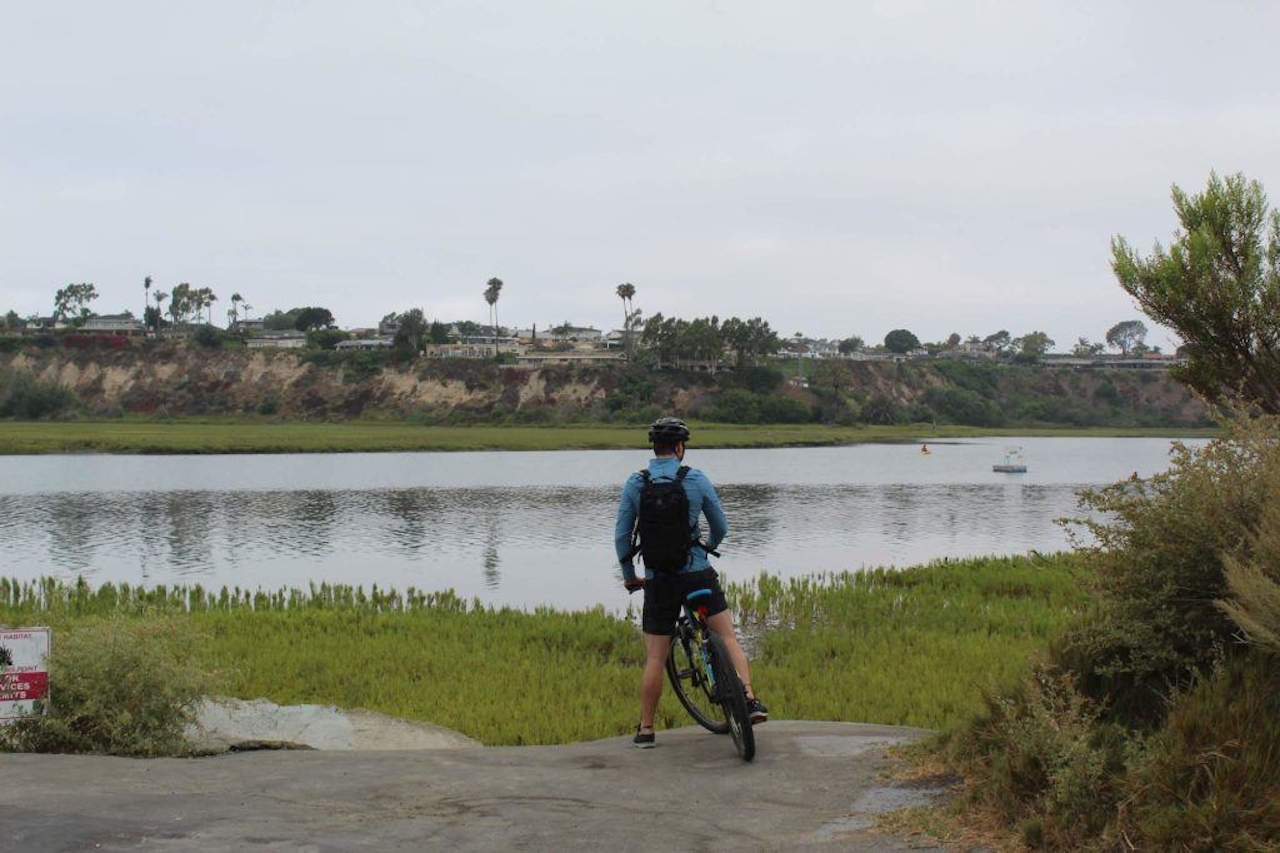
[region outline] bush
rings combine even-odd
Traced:
[[[760,402],[760,418],[763,423],[804,423],[812,420],[812,413],[811,408],[798,400],[781,395],[774,394],[766,397]]]
[[[187,748],[184,731],[210,681],[192,662],[192,650],[197,648],[196,637],[172,620],[137,621],[116,617],[85,622],[60,634],[52,646],[50,665],[51,691],[42,715],[24,717],[0,730],[0,749],[15,751],[153,756],[182,754]]]
[[[1229,661],[1175,702],[1166,727],[1150,740],[1142,758],[1127,780],[1122,825],[1127,837],[1151,849],[1238,850],[1276,849],[1280,842],[1280,672],[1262,654]]]
[[[337,344],[350,338],[348,333],[339,329],[316,329],[307,332],[307,341],[309,346],[323,350],[334,350]]]
[[[1223,435],[1196,452],[1176,445],[1171,469],[1146,481],[1135,478],[1081,495],[1082,525],[1093,537],[1080,551],[1093,575],[1098,607],[1050,648],[1049,663],[1016,689],[989,701],[987,711],[974,723],[952,735],[949,755],[970,778],[970,800],[1009,826],[1021,826],[1025,844],[1071,850],[1122,839],[1124,849],[1275,849],[1280,840],[1280,677],[1273,639],[1280,633],[1280,417],[1249,419],[1238,415],[1223,423]],[[1242,629],[1255,644],[1239,643]]]
[[[1219,608],[1241,631],[1249,641],[1271,655],[1280,656],[1280,476],[1269,480],[1258,529],[1249,536],[1247,557],[1229,555],[1225,560],[1225,578],[1230,594],[1230,599],[1218,602]]]
[[[1280,491],[1280,421],[1276,417],[1251,421],[1241,418],[1224,422],[1224,434],[1197,452],[1175,444],[1172,468],[1146,481],[1132,479],[1081,494],[1082,508],[1090,511],[1092,519],[1078,522],[1095,540],[1085,552],[1097,575],[1097,592],[1104,604],[1099,618],[1070,634],[1063,650],[1064,662],[1083,675],[1082,688],[1093,697],[1107,697],[1113,715],[1131,725],[1158,725],[1163,717],[1170,685],[1184,685],[1214,665],[1223,647],[1233,643],[1238,628],[1214,602],[1229,597],[1225,565],[1247,560],[1266,508]]]
[[[760,400],[757,395],[745,389],[733,388],[722,392],[718,399],[708,412],[710,419],[727,423],[759,423],[761,419]]]
[[[206,324],[198,327],[195,332],[193,338],[196,343],[203,347],[213,349],[222,347],[222,336],[216,328],[210,325]]]
[[[1000,426],[1004,421],[1003,414],[995,403],[982,397],[976,392],[962,388],[929,388],[924,395],[924,401],[942,422],[984,427]]]
[[[0,400],[0,417],[12,417],[24,420],[35,420],[60,416],[70,410],[75,402],[74,396],[68,388],[55,382],[48,382],[37,380],[29,374],[19,374],[8,390],[7,396]]]
[[[983,768],[982,783],[966,793],[970,804],[997,813],[1006,824],[1018,827],[1027,846],[1075,849],[1081,842],[1098,836],[1113,817],[1120,775],[1124,768],[1124,741],[1120,730],[1100,724],[1101,707],[1078,691],[1075,676],[1050,665],[1039,665],[1025,681],[1002,696],[985,696],[986,707],[979,721],[953,736],[947,746],[954,761]]]
[[[785,378],[779,370],[764,366],[755,366],[740,369],[734,372],[734,378],[738,381],[747,389],[757,394],[768,394],[775,391],[783,382]]]

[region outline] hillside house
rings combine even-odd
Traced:
[[[143,335],[145,331],[143,324],[128,313],[114,315],[106,315],[88,318],[84,323],[80,330],[83,334],[106,335],[124,335],[128,336]]]

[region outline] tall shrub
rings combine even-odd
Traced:
[[[116,617],[85,622],[57,634],[52,650],[50,664],[50,694],[42,715],[24,717],[0,730],[0,750],[66,753],[99,753],[133,756],[179,755],[186,747],[184,732],[194,713],[195,705],[208,686],[209,678],[195,665],[192,654],[197,638],[174,620],[150,619],[143,621]]]

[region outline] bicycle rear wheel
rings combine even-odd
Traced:
[[[701,652],[693,632],[687,625],[681,624],[672,638],[666,665],[668,678],[679,700],[695,721],[713,733],[722,734],[730,732],[730,726],[725,717],[724,708],[715,695],[714,686],[703,662]]]
[[[713,668],[716,678],[717,696],[723,707],[730,734],[739,755],[744,761],[751,762],[755,753],[754,733],[747,708],[745,690],[732,664],[723,640],[712,633],[709,637]]]

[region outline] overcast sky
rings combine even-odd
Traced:
[[[616,285],[629,280],[646,315],[765,317],[780,333],[881,340],[890,329],[907,328],[923,339],[1045,330],[1061,350],[1140,314],[1109,271],[1109,240],[1119,233],[1144,250],[1174,232],[1169,186],[1202,189],[1210,171],[1246,173],[1280,197],[1280,4],[1268,2],[732,2],[725,0],[430,2],[133,2],[0,2],[0,311],[48,314],[55,290],[71,281],[97,284],[97,312],[141,311],[146,274],[163,290],[184,281],[214,289],[221,323],[236,291],[261,313],[311,304],[329,307],[342,327],[372,326],[383,314],[420,306],[429,318],[488,320],[482,293],[492,275],[506,281],[498,307],[503,325],[574,323],[611,330],[622,323]],[[1167,346],[1169,335],[1149,322],[1149,344]]]

